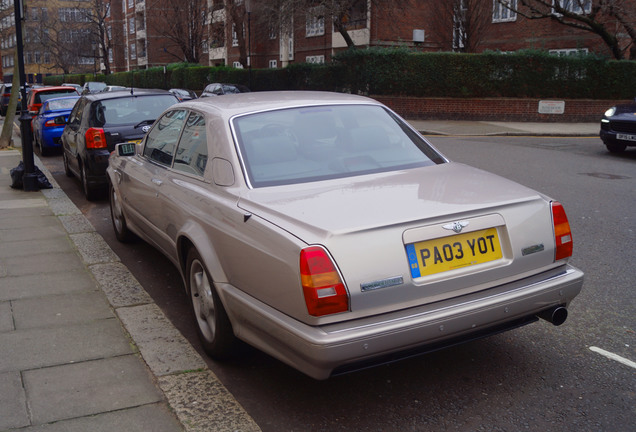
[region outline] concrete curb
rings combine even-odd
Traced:
[[[192,432],[205,431],[234,432],[238,431],[253,432],[261,430],[258,426],[207,366],[202,358],[172,324],[88,221],[61,189],[51,174],[34,154],[35,163],[51,182],[54,188],[41,190],[54,215],[59,218],[97,285],[103,291],[120,322],[145,363],[185,431]]]

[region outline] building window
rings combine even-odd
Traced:
[[[591,6],[592,0],[552,0],[554,5],[556,1],[560,7],[569,12],[577,14],[587,14],[591,12]],[[558,15],[558,12],[554,11],[552,12]]]
[[[135,60],[137,58],[136,51],[136,44],[134,43],[133,42],[130,46],[130,58],[131,60]]]
[[[510,9],[517,9],[517,0],[493,0],[493,13],[492,22],[507,22],[516,21],[517,13]]]
[[[238,35],[236,31],[236,24],[232,24],[232,45],[233,47],[237,47],[239,46],[238,39]]]
[[[113,55],[113,50],[112,48],[108,48],[108,54],[109,62],[112,63],[114,58]]]
[[[135,21],[134,17],[130,17],[128,21],[129,33],[131,34],[135,33]]]
[[[307,56],[306,59],[306,63],[323,64],[325,63],[325,56],[323,55],[317,55],[313,56]]]
[[[315,8],[310,8],[307,14],[306,27],[306,36],[309,37],[320,36],[325,34],[325,22],[323,10],[321,7],[313,7]]]
[[[278,67],[278,63],[277,60],[269,60],[269,68],[276,68]]]
[[[568,56],[576,56],[587,55],[590,51],[586,48],[578,49],[580,48],[574,48],[572,49],[555,49],[549,50],[550,55],[551,54],[556,55],[563,57]]]
[[[243,69],[243,65],[239,62],[234,60],[233,65],[234,68]]]
[[[132,0],[128,0],[128,8],[130,8],[134,7],[134,1]]]

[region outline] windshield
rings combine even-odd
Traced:
[[[53,99],[48,101],[46,109],[50,111],[63,110],[67,109],[68,110],[72,109],[79,96],[73,98]]]
[[[179,101],[171,94],[160,94],[158,95],[139,95],[100,100],[93,104],[94,113],[93,117],[98,126],[110,125],[111,126],[135,124],[145,121],[153,121],[157,119],[165,109]]]
[[[288,109],[264,112],[237,117],[233,121],[242,159],[250,184],[254,187],[299,183],[419,167],[444,162],[443,158],[436,152],[417,134],[390,112],[379,106],[367,105],[336,105]]]
[[[69,89],[67,90],[57,90],[49,92],[39,92],[35,95],[34,102],[37,103],[42,103],[50,99],[71,94],[77,95],[77,92],[73,89]]]

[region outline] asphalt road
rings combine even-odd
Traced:
[[[636,147],[620,155],[608,154],[598,138],[502,137],[429,137],[432,142],[451,159],[488,170],[536,189],[564,203],[573,230],[575,246],[572,263],[587,273],[582,294],[571,304],[569,319],[559,328],[542,321],[513,331],[405,361],[317,382],[256,350],[247,348],[242,360],[231,364],[209,361],[210,367],[264,431],[578,431],[636,431],[636,369],[620,360],[636,361]],[[81,196],[78,181],[64,176],[60,155],[42,159],[62,187],[182,333],[200,350],[178,272],[163,256],[141,241],[131,245],[119,245],[112,232],[107,199],[89,203]],[[621,357],[611,359],[607,352]]]

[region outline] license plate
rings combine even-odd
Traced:
[[[502,258],[501,247],[496,227],[488,229],[409,244],[406,247],[412,277],[417,278],[496,260]]]
[[[617,134],[617,139],[622,140],[632,141],[636,141],[636,135],[622,134]]]

